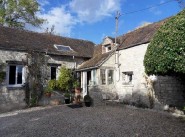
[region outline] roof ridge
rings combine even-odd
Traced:
[[[43,33],[30,30],[25,29],[13,28],[6,26],[0,25],[0,27],[7,29],[10,29],[22,32],[25,32],[35,34],[46,36],[50,36],[64,38],[73,40],[77,40],[87,42],[93,43],[95,46],[94,42],[93,42],[89,40],[80,39],[76,38],[69,37],[57,35],[56,34],[52,34],[44,33],[43,31]]]

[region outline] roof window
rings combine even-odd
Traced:
[[[71,51],[73,50],[69,47],[71,46],[67,46],[54,44],[54,46],[57,50],[62,51]]]

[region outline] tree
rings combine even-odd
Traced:
[[[15,28],[19,28],[23,29],[24,28],[26,24],[30,24],[37,27],[43,24],[44,20],[36,16],[36,14],[39,10],[39,5],[37,1],[35,0],[0,0],[0,24],[4,26],[7,26]]]
[[[144,62],[145,70],[147,74],[158,74],[162,75],[185,74],[185,9],[179,13],[175,16],[169,18],[165,24],[161,26],[154,36],[152,41],[151,42],[148,47],[145,55]]]

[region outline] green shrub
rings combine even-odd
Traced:
[[[80,86],[80,82],[78,80],[74,80],[73,85],[74,88],[79,88]]]
[[[64,94],[65,99],[66,98],[70,98],[70,94],[68,92]]]
[[[58,84],[57,80],[51,79],[53,80],[49,80],[48,83],[48,87],[52,89],[53,90],[57,89],[57,82]]]
[[[6,72],[0,72],[0,82],[1,84],[4,80],[6,76]]]
[[[185,9],[179,13],[175,16],[169,18],[165,24],[161,26],[159,30],[157,31],[148,47],[147,51],[145,55],[144,62],[145,70],[147,74],[172,75],[170,74],[185,74],[185,23]]]
[[[65,91],[69,91],[70,88],[72,88],[72,84],[73,80],[72,71],[71,70],[66,68],[67,67],[61,67],[60,72],[60,74],[58,80],[58,85],[57,83],[58,88]]]

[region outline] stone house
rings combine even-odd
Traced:
[[[26,67],[24,63],[28,52],[32,51],[42,53],[49,57],[48,63],[47,61],[47,66],[50,70],[47,70],[47,77],[50,79],[56,79],[58,75],[58,71],[61,66],[65,66],[68,68],[76,68],[80,64],[85,61],[93,57],[94,43],[93,42],[78,39],[74,39],[65,37],[57,36],[46,34],[37,33],[23,30],[19,30],[0,26],[0,65],[5,64],[5,67],[3,67],[3,71],[6,72],[6,76],[3,81],[0,85],[0,112],[6,111],[17,108],[22,108],[26,105],[24,100],[25,98],[25,90],[23,86],[25,82],[26,76]]]
[[[162,106],[166,104],[176,106],[183,106],[185,102],[185,87],[182,82],[178,78],[166,76],[148,76],[143,72],[145,72],[143,62],[146,50],[150,41],[158,29],[165,21],[165,20],[158,22],[142,27],[118,37],[117,38],[117,44],[113,38],[107,37],[103,40],[102,44],[96,46],[93,58],[83,63],[78,67],[78,71],[82,72],[82,87],[86,89],[83,94],[87,94],[88,89],[89,93],[93,98],[95,100],[94,103],[98,103],[104,99],[117,99],[122,102],[129,103],[127,104],[141,105],[144,107],[151,107],[162,108]],[[154,83],[152,87],[150,83]]]

